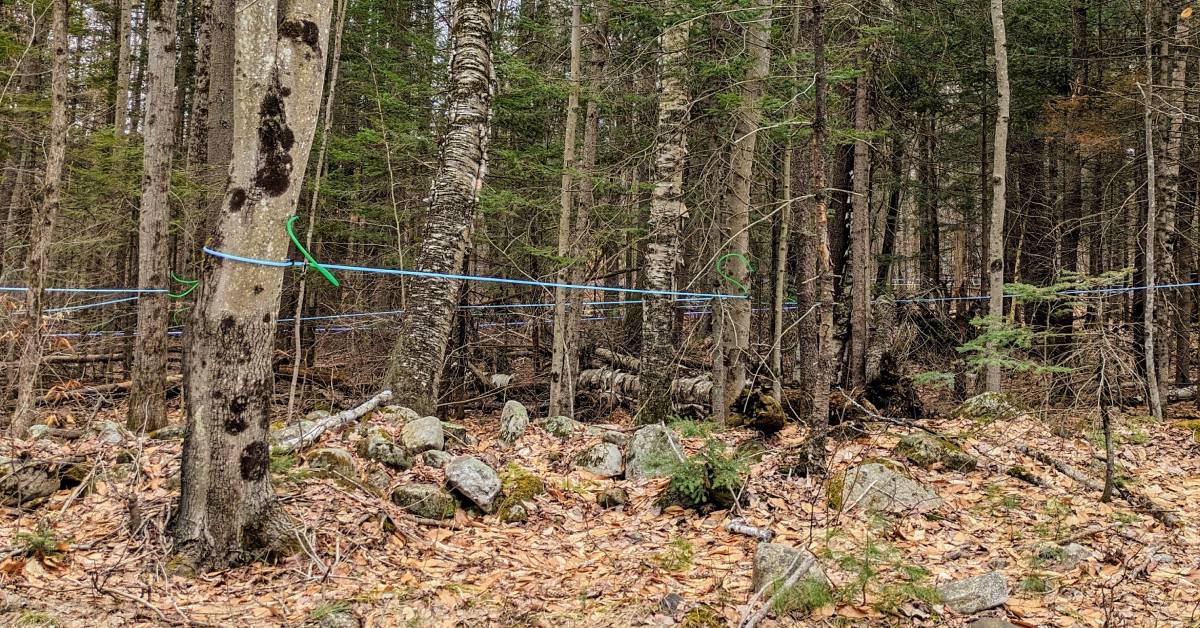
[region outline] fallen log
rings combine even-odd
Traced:
[[[1016,450],[1036,460],[1054,468],[1073,480],[1094,491],[1103,491],[1103,483],[1075,467],[1052,457],[1044,452],[1019,443],[1014,446]],[[1169,528],[1177,527],[1181,523],[1178,517],[1171,511],[1157,504],[1147,496],[1135,492],[1131,489],[1120,485],[1114,485],[1114,490],[1126,501],[1135,508],[1145,511]]]
[[[338,429],[357,420],[380,405],[392,399],[393,393],[389,390],[384,390],[374,396],[358,406],[318,420],[311,428],[294,437],[281,440],[272,445],[271,452],[277,454],[284,454],[298,451],[316,442],[325,432]]]
[[[132,385],[132,380],[110,383],[76,388],[66,388],[58,386],[51,388],[43,397],[43,402],[52,403],[73,400],[82,400],[88,397],[98,395],[110,395],[128,392]],[[182,381],[182,375],[170,375],[166,379],[168,389],[176,388]]]
[[[636,402],[640,397],[640,381],[637,375],[608,368],[586,369],[580,372],[577,382],[578,388],[582,390],[597,392],[610,397],[613,402]],[[712,391],[712,382],[708,373],[691,377],[676,378],[671,384],[672,404],[674,409],[681,414],[701,414],[711,407]]]

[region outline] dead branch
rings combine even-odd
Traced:
[[[285,454],[301,450],[313,444],[327,431],[336,430],[357,420],[383,403],[390,401],[393,395],[390,390],[384,390],[357,407],[324,418],[316,422],[312,428],[297,436],[274,444],[271,449],[272,453]]]

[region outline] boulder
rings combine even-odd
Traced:
[[[60,468],[53,463],[11,459],[0,455],[0,506],[17,506],[50,495],[59,489],[61,482]]]
[[[182,424],[175,424],[166,426],[150,433],[149,438],[156,440],[179,440],[184,438],[186,430],[186,426]]]
[[[51,429],[50,426],[43,424],[35,424],[28,429],[27,434],[29,439],[34,441],[46,438],[49,434]]]
[[[455,500],[451,495],[436,485],[426,484],[409,484],[400,486],[392,491],[391,498],[393,502],[411,514],[428,519],[444,519],[453,517],[456,510]]]
[[[485,512],[490,513],[495,506],[495,501],[500,492],[501,484],[500,478],[494,470],[483,462],[476,458],[467,456],[460,456],[449,462],[445,468],[446,480],[449,487]]]
[[[330,416],[330,412],[321,409],[317,409],[309,412],[305,415],[304,420],[314,423]]]
[[[511,445],[524,433],[529,423],[528,411],[521,403],[514,400],[508,400],[504,406],[501,415],[500,423],[499,442],[504,445]]]
[[[289,424],[273,430],[270,433],[269,439],[273,445],[296,439],[312,430],[317,425],[314,420],[305,419],[298,422]],[[315,413],[308,413],[311,416]]]
[[[950,582],[937,588],[941,601],[951,609],[961,614],[968,615],[1000,606],[1009,599],[1009,587],[1005,578],[1000,572],[990,572],[986,574]]]
[[[603,441],[609,443],[613,444],[623,449],[627,447],[631,441],[632,437],[630,435],[620,431],[612,430],[602,430],[601,435]]]
[[[1075,568],[1081,562],[1091,557],[1092,553],[1089,549],[1077,543],[1070,543],[1066,545],[1060,545],[1052,543],[1047,543],[1039,546],[1035,549],[1033,560],[1035,565],[1049,567],[1059,570],[1067,570]]]
[[[629,502],[629,496],[626,490],[619,487],[613,487],[606,490],[597,497],[597,503],[602,508],[615,508],[623,506]]]
[[[957,417],[980,421],[992,421],[1009,420],[1017,417],[1022,413],[1021,409],[1009,395],[993,392],[986,392],[970,398],[963,402],[953,415]]]
[[[824,583],[828,581],[825,571],[814,555],[804,549],[776,543],[758,543],[753,560],[752,590],[756,592],[773,583],[781,584],[790,576],[791,570],[798,568],[807,560],[812,559],[812,565],[800,578]]]
[[[622,474],[623,464],[621,451],[617,446],[610,443],[603,442],[592,446],[580,454],[575,461],[576,466],[595,475],[607,478],[617,477]]]
[[[924,468],[938,467],[958,471],[968,472],[974,470],[978,464],[975,457],[968,454],[957,445],[946,439],[922,432],[917,432],[903,436],[895,449],[896,454],[915,464]]]
[[[356,469],[354,461],[350,453],[344,449],[336,448],[322,448],[314,451],[308,461],[309,467],[330,476],[352,478],[356,476]]]
[[[99,434],[99,440],[101,443],[113,445],[121,443],[124,439],[121,426],[116,422],[109,420],[104,420],[96,427]]]
[[[666,475],[666,467],[679,456],[680,448],[678,437],[670,430],[662,424],[645,425],[635,433],[630,440],[626,456],[626,478],[637,480]]]
[[[404,448],[411,454],[417,454],[430,450],[443,450],[445,443],[444,434],[441,421],[437,417],[429,416],[408,422],[401,429],[401,441]]]
[[[1001,617],[982,617],[974,620],[967,624],[967,628],[1018,628],[1006,619]]]
[[[406,470],[412,466],[412,459],[404,448],[396,445],[386,431],[379,427],[372,427],[363,438],[359,440],[357,447],[358,454],[362,457],[371,460],[377,461],[389,467],[401,470]]]
[[[368,475],[365,484],[374,491],[379,494],[386,494],[391,485],[392,479],[390,475],[385,471],[377,468]]]
[[[842,476],[831,481],[829,485],[831,506],[839,509],[856,507],[869,511],[889,512],[894,514],[927,512],[941,506],[943,500],[935,493],[888,465],[878,462],[871,462],[850,469]]]
[[[425,465],[434,468],[443,468],[453,459],[452,455],[444,451],[438,450],[429,450],[420,455],[421,462]]]
[[[550,434],[559,438],[567,438],[578,428],[583,425],[567,416],[561,416],[544,417],[536,420],[535,424]]]

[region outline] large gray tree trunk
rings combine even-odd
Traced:
[[[736,114],[728,180],[723,201],[723,224],[729,252],[743,254],[744,258],[732,257],[723,265],[726,274],[742,286],[750,287],[750,268],[746,262],[750,255],[750,229],[751,187],[758,129],[762,116],[762,98],[765,80],[769,73],[772,6],[770,2],[758,1],[756,11],[743,16],[750,21],[745,27],[746,47],[749,63],[740,91],[740,105]],[[718,302],[727,315],[722,318],[721,337],[725,371],[724,400],[715,400],[727,407],[741,392],[747,381],[746,354],[750,348],[751,304],[749,299],[724,299]],[[737,286],[727,285],[732,294],[738,294]]]
[[[655,181],[650,204],[649,232],[644,267],[646,289],[668,291],[674,289],[675,269],[680,257],[680,231],[688,212],[683,200],[682,182],[687,152],[687,126],[690,102],[686,81],[690,20],[666,26],[661,38],[661,54],[659,64],[659,94],[655,167]],[[636,420],[642,423],[656,423],[672,415],[671,386],[675,374],[673,332],[673,296],[648,294],[644,296],[642,335],[642,373],[640,381],[640,406]]]
[[[438,169],[431,186],[430,206],[417,268],[425,272],[456,273],[461,269],[478,213],[478,197],[486,171],[486,151],[490,128],[490,109],[495,81],[491,48],[493,11],[491,3],[485,0],[454,0],[450,27],[451,53],[447,131],[443,140]],[[386,379],[401,402],[420,413],[432,414],[436,409],[440,376],[461,281],[441,278],[416,278],[411,283],[407,308]]]
[[[204,274],[189,331],[187,394],[188,422],[182,464],[182,493],[173,532],[180,553],[204,567],[228,565],[243,549],[289,550],[296,542],[291,522],[278,505],[270,482],[268,434],[273,380],[271,361],[284,269],[213,258]],[[291,0],[281,6],[270,0],[238,0],[235,22],[234,159],[212,247],[236,255],[277,260],[287,256],[289,244],[284,225],[296,208],[313,138],[324,77],[325,53],[332,2],[328,0]]]
[[[990,0],[990,18],[992,26],[997,96],[997,107],[994,130],[992,168],[992,199],[989,224],[988,243],[989,260],[988,265],[989,304],[988,315],[997,324],[1004,316],[1004,260],[1005,252],[1003,245],[1006,202],[1007,138],[1008,134],[1010,91],[1008,73],[1006,37],[1003,7],[1003,0]],[[999,365],[992,363],[986,367],[986,390],[998,393],[1001,389],[1001,374]]]
[[[162,288],[168,284],[169,255],[168,244],[170,217],[169,195],[176,121],[175,92],[176,2],[149,2],[147,12],[149,41],[147,113],[144,131],[142,193],[139,217],[138,254],[138,288]],[[138,317],[127,426],[134,431],[152,431],[166,424],[167,327],[170,320],[166,293],[146,293],[138,300]]]
[[[211,0],[211,4],[207,6],[206,23],[209,51],[207,61],[207,131],[205,155],[206,165],[204,178],[206,209],[202,227],[194,239],[202,243],[215,233],[218,217],[222,211],[233,148],[234,82],[234,24],[237,0]]]
[[[45,275],[54,226],[59,209],[68,129],[68,117],[67,113],[69,58],[68,33],[68,0],[54,0],[52,9],[51,42],[51,101],[49,139],[43,183],[42,202],[33,210],[25,265],[27,287],[24,319],[21,324],[24,337],[17,382],[18,398],[10,426],[13,437],[21,437],[34,421],[35,391],[43,349],[44,336],[41,323],[44,304]]]

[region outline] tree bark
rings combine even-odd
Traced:
[[[570,35],[570,73],[568,102],[564,129],[563,170],[561,177],[560,204],[557,250],[561,267],[556,274],[558,283],[568,283],[571,277],[571,269],[581,261],[571,258],[576,249],[572,242],[583,234],[577,233],[573,219],[574,199],[574,172],[576,165],[576,140],[578,120],[580,81],[581,0],[572,0]],[[571,329],[577,328],[579,315],[570,296],[572,292],[560,286],[554,290],[553,344],[550,380],[549,414],[573,416],[574,394],[574,378],[571,355],[577,348],[570,345]]]
[[[10,427],[12,436],[20,438],[33,423],[36,400],[34,389],[38,379],[44,338],[41,319],[44,307],[44,293],[50,245],[59,208],[68,130],[67,101],[69,96],[68,75],[69,69],[68,0],[55,0],[52,4],[51,45],[51,100],[49,138],[43,182],[42,201],[33,211],[25,265],[26,273],[25,314],[22,321],[24,344],[21,353],[17,384],[18,396]]]
[[[680,232],[689,212],[683,201],[682,181],[687,153],[687,129],[690,101],[686,80],[688,67],[687,52],[691,21],[683,20],[666,26],[661,38],[662,51],[659,62],[659,93],[655,177],[650,206],[649,232],[642,274],[647,290],[673,290],[676,266],[680,256]],[[672,413],[671,386],[675,370],[673,363],[675,349],[673,339],[674,299],[667,295],[647,294],[642,302],[642,369],[638,423],[655,423],[666,420]]]
[[[766,79],[770,71],[772,3],[760,0],[756,4],[757,11],[745,15],[750,22],[745,27],[745,47],[749,65],[741,85],[740,102],[735,120],[728,182],[723,201],[723,224],[730,253],[740,253],[743,257],[729,257],[723,265],[724,272],[732,279],[726,287],[729,294],[737,294],[738,284],[749,290],[751,284],[749,260],[750,256],[750,211],[752,203],[752,178],[758,131],[762,117],[762,99]],[[728,405],[744,388],[747,380],[746,355],[750,348],[751,318],[752,313],[750,298],[738,299],[722,299],[717,302],[724,313],[721,338],[725,363],[724,404]]]
[[[449,117],[437,174],[433,180],[429,213],[424,231],[425,237],[417,263],[418,269],[425,272],[454,273],[460,269],[468,247],[478,211],[478,196],[486,171],[486,148],[490,127],[490,111],[494,81],[491,46],[493,10],[490,3],[482,0],[454,0],[450,36],[452,49],[450,68]],[[406,312],[386,378],[392,390],[418,413],[431,414],[436,410],[441,371],[459,290],[460,280],[437,278],[419,278],[411,281]]]
[[[990,0],[990,19],[992,24],[997,100],[993,141],[992,174],[992,200],[989,218],[988,253],[989,316],[997,325],[1004,315],[1004,250],[1003,246],[1006,203],[1007,152],[1010,92],[1003,0]],[[998,393],[1001,389],[1001,374],[999,364],[992,363],[986,366],[986,390]]]
[[[116,135],[120,137],[126,136],[128,132],[128,121],[131,57],[132,5],[132,0],[118,0],[118,27],[116,35],[118,42],[115,97],[114,101],[113,122]]]
[[[205,189],[206,208],[200,233],[194,238],[202,242],[215,235],[218,218],[222,212],[233,149],[234,81],[234,57],[235,45],[234,34],[237,0],[211,0],[207,13],[208,46],[207,69],[207,101],[206,176],[202,179]]]
[[[169,254],[167,250],[170,220],[169,196],[176,121],[175,91],[176,2],[166,0],[148,3],[148,88],[143,148],[142,196],[139,214],[138,245],[138,287],[144,289],[162,288],[168,284]],[[134,432],[157,430],[166,424],[165,386],[169,311],[166,293],[144,293],[138,301],[138,334],[135,339],[131,390],[127,426]]]
[[[1158,377],[1158,366],[1155,353],[1155,334],[1156,269],[1156,255],[1158,228],[1156,189],[1156,170],[1153,109],[1154,105],[1152,40],[1150,3],[1147,3],[1145,11],[1145,59],[1146,81],[1142,87],[1144,102],[1144,121],[1146,173],[1146,213],[1144,259],[1144,280],[1146,287],[1142,314],[1144,331],[1143,352],[1148,404],[1153,417],[1158,421],[1163,420],[1163,407]]]
[[[272,355],[284,270],[279,267],[212,258],[202,280],[188,333],[187,426],[182,465],[182,493],[173,527],[176,544],[183,556],[203,567],[224,567],[249,548],[285,553],[293,549],[297,538],[289,517],[280,508],[271,485],[267,439],[273,382]],[[291,0],[281,7],[271,0],[238,0],[235,22],[234,159],[212,247],[236,255],[277,260],[286,257],[289,242],[283,226],[295,210],[313,139],[322,89],[331,5],[330,0]]]
[[[866,354],[869,346],[870,292],[870,224],[869,189],[871,156],[869,143],[865,136],[870,130],[869,115],[870,78],[867,66],[869,62],[867,54],[859,55],[860,73],[856,80],[854,102],[854,123],[857,136],[854,144],[848,273],[850,288],[850,338],[846,352],[845,385],[852,389],[865,385]]]

